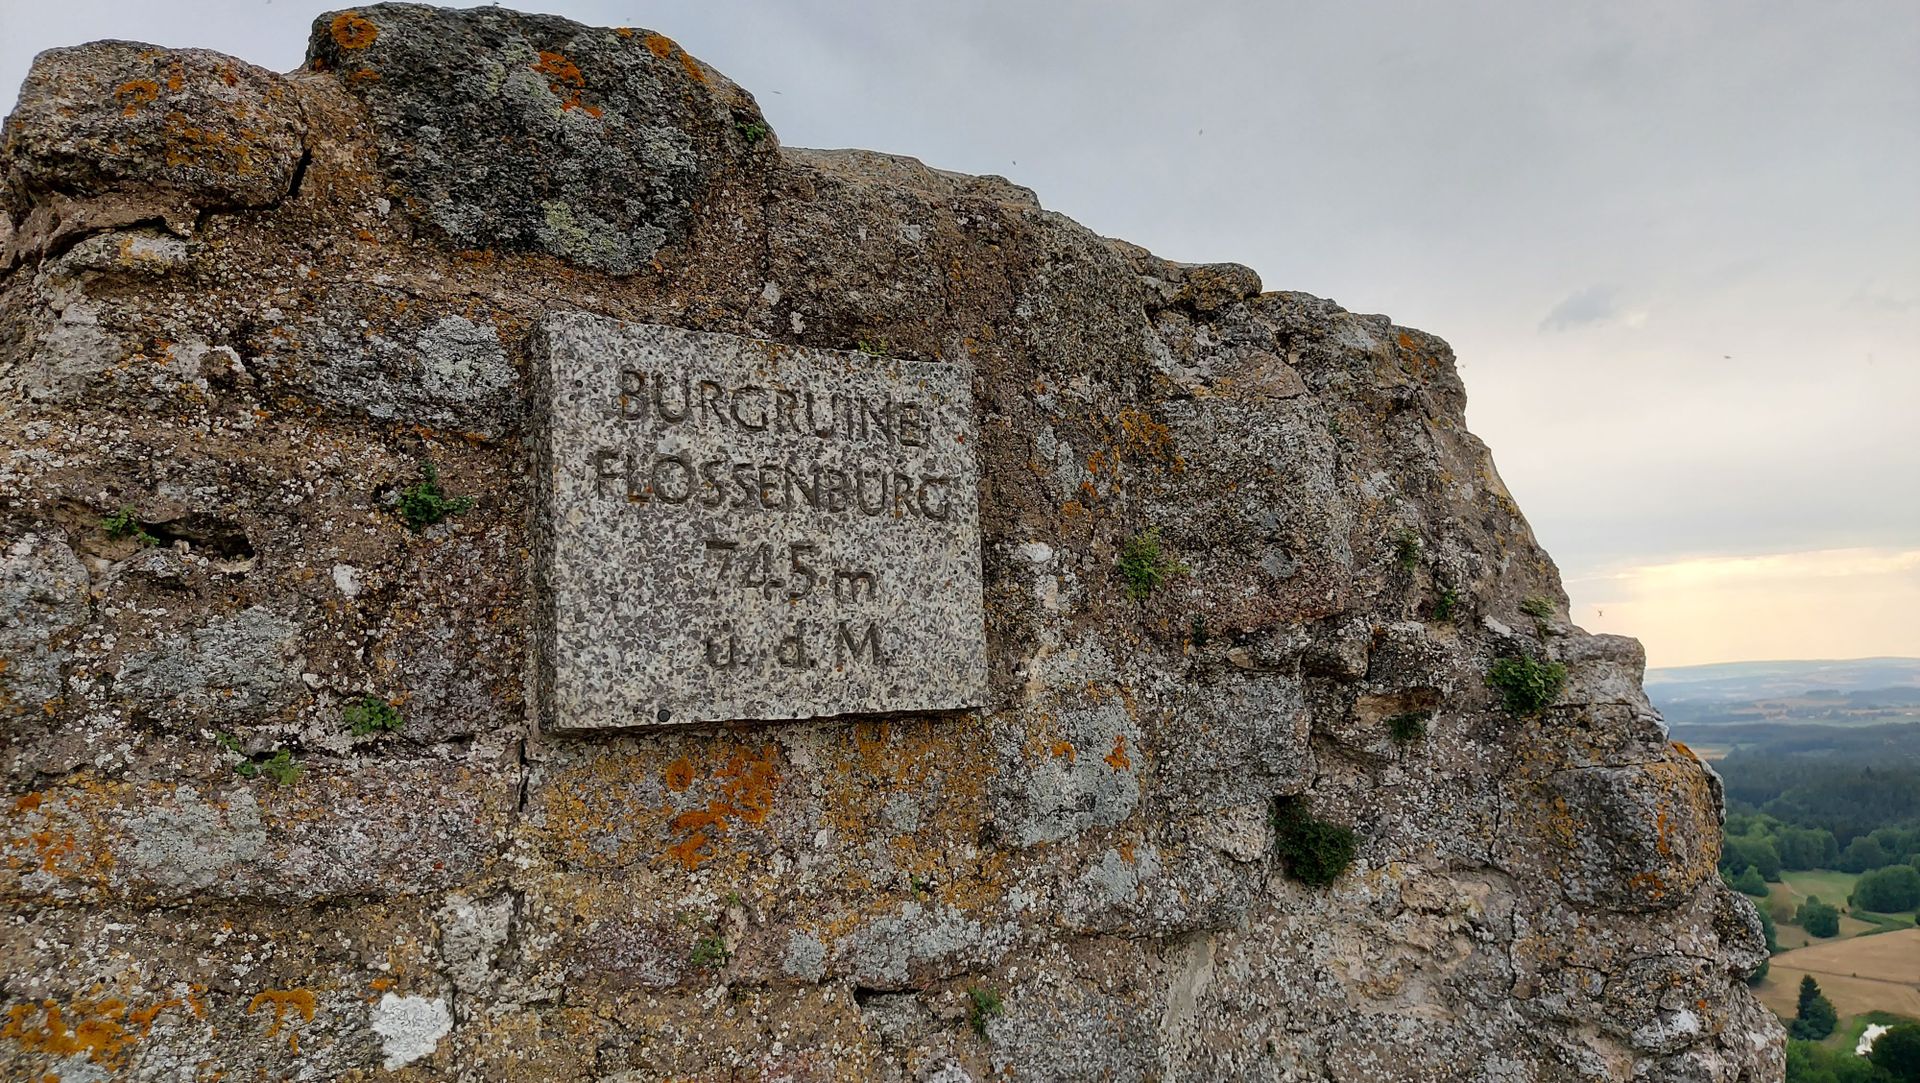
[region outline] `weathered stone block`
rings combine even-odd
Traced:
[[[544,723],[556,731],[718,720],[799,718],[871,712],[912,712],[977,707],[984,697],[985,667],[974,428],[967,369],[959,366],[809,349],[572,314],[549,318],[540,328],[539,424],[543,608],[540,654]]]

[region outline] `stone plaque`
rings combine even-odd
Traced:
[[[959,709],[981,704],[986,680],[975,437],[967,368],[810,348],[564,313],[543,320],[536,336],[540,705],[546,727],[559,732],[684,723]]]

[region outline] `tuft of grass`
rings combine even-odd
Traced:
[[[1002,999],[998,992],[988,987],[973,986],[968,988],[967,993],[970,1002],[968,1016],[971,1027],[980,1036],[985,1037],[987,1025],[990,1020],[1003,1014],[1004,1010]]]
[[[1143,601],[1173,576],[1184,573],[1187,568],[1164,553],[1156,528],[1133,535],[1122,543],[1116,567],[1124,583],[1124,590],[1128,597],[1136,601]]]
[[[717,935],[708,935],[697,941],[689,954],[689,964],[700,967],[716,968],[725,964],[730,957],[723,938]]]
[[[1330,884],[1350,866],[1356,851],[1356,836],[1351,828],[1315,818],[1300,797],[1282,798],[1276,806],[1274,817],[1276,851],[1283,862],[1287,874],[1311,886],[1322,887]]]
[[[282,786],[290,786],[299,778],[302,769],[289,749],[281,748],[268,758],[260,761],[247,760],[234,765],[234,772],[244,778],[252,779],[263,776]]]
[[[1457,590],[1451,586],[1446,586],[1441,589],[1434,603],[1432,612],[1435,620],[1443,622],[1450,622],[1459,611],[1461,599]]]
[[[770,129],[766,124],[758,122],[736,122],[736,128],[744,142],[750,146],[756,145],[770,134]]]
[[[1394,537],[1394,549],[1395,561],[1399,568],[1406,572],[1412,572],[1418,568],[1423,546],[1420,536],[1410,528],[1401,528]]]
[[[109,538],[116,539],[131,538],[144,547],[158,544],[159,539],[145,530],[132,507],[123,505],[115,512],[102,518],[101,526]]]
[[[1534,716],[1557,698],[1567,682],[1567,669],[1563,663],[1521,655],[1501,658],[1494,661],[1487,674],[1487,683],[1499,692],[1506,711],[1518,717]]]
[[[1524,614],[1542,622],[1550,620],[1556,615],[1556,607],[1552,600],[1538,595],[1525,598],[1520,604],[1520,611]]]
[[[856,341],[856,348],[858,352],[875,357],[887,357],[887,342],[883,339],[869,340],[865,338],[861,338]]]
[[[342,719],[351,735],[358,737],[377,733],[398,731],[404,724],[404,719],[394,705],[376,696],[369,695],[344,707]]]
[[[1390,735],[1396,742],[1404,744],[1423,737],[1427,731],[1427,724],[1433,716],[1433,712],[1429,710],[1420,710],[1397,714],[1387,719],[1387,725]]]
[[[420,463],[421,480],[413,486],[400,492],[397,507],[398,513],[411,529],[417,533],[454,515],[463,514],[476,506],[472,497],[449,497],[440,486],[438,468],[431,460]]]

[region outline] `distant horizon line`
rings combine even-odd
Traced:
[[[1772,658],[1662,666],[1647,665],[1647,671],[1662,670],[1701,669],[1726,666],[1783,664],[1795,664],[1802,665],[1883,662],[1908,662],[1920,664],[1920,657],[1897,655],[1875,655],[1846,658]]]

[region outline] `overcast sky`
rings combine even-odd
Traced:
[[[525,0],[525,7],[665,33],[754,92],[784,143],[909,153],[942,168],[1004,175],[1037,191],[1044,205],[1177,260],[1245,262],[1272,288],[1300,289],[1437,333],[1454,344],[1471,397],[1469,419],[1568,580],[1579,624],[1641,636],[1655,664],[1920,653],[1920,5],[1913,0],[1572,2],[1069,2],[919,3]],[[284,0],[0,0],[0,93],[7,109],[34,51],[107,36],[215,48],[280,71],[298,65],[316,4]]]

